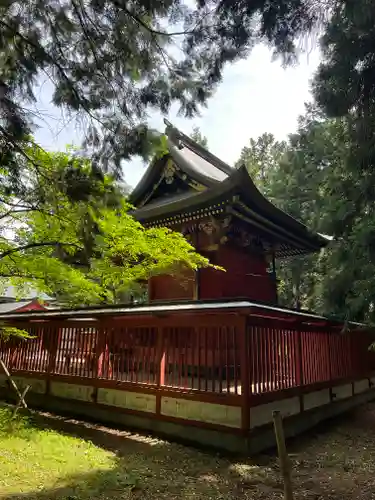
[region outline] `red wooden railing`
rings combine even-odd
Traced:
[[[340,381],[369,377],[375,369],[375,354],[368,348],[372,341],[370,333],[362,330],[342,333],[340,325],[328,321],[319,323],[316,319],[307,317],[300,318],[285,312],[278,317],[240,312],[206,314],[178,313],[166,317],[142,316],[105,317],[94,320],[68,320],[61,318],[41,321],[13,320],[13,325],[26,329],[33,338],[27,340],[13,339],[0,341],[0,355],[13,373],[62,378],[75,382],[90,379],[95,386],[113,383],[117,388],[128,384],[149,388],[179,391],[183,393],[202,394],[220,395],[221,401],[226,397],[246,398],[246,406],[258,404],[271,396],[280,397],[289,391],[299,389],[312,389],[318,386],[331,386]]]

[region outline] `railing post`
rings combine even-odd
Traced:
[[[250,361],[249,350],[248,321],[247,315],[240,315],[238,323],[238,334],[240,354],[240,366],[241,388],[241,399],[242,403],[241,420],[241,426],[243,434],[247,436],[250,430],[250,418],[251,404],[250,403],[251,393],[249,371],[249,365]]]
[[[106,378],[111,378],[111,370],[110,363],[109,354],[107,346],[108,340],[108,331],[106,326],[100,325],[98,329],[98,333],[97,340],[95,348],[95,371],[94,376],[97,382],[98,378],[104,378],[106,373]]]
[[[330,382],[329,389],[330,399],[331,403],[333,401],[335,396],[333,393],[332,383],[333,379],[332,374],[332,358],[331,360],[332,354],[332,349],[331,345],[332,341],[331,340],[332,333],[330,331],[328,332],[323,332],[327,335],[327,339],[328,359],[328,366],[329,374],[328,372],[329,380],[329,384]]]
[[[50,391],[51,380],[51,376],[55,369],[56,365],[56,359],[58,347],[61,335],[61,327],[55,327],[50,324],[46,326],[49,331],[51,336],[48,363],[47,371],[46,390],[46,395],[49,395]]]
[[[164,331],[162,327],[158,327],[158,376],[157,383],[158,387],[160,387],[165,385],[165,377],[166,359],[166,355],[164,343]]]
[[[297,332],[297,357],[296,361],[297,365],[296,367],[297,381],[297,385],[299,388],[300,412],[303,412],[304,410],[303,385],[304,385],[303,367],[302,344],[302,331],[299,329]]]
[[[157,384],[158,389],[160,389],[165,385],[166,356],[165,347],[164,330],[162,326],[158,326],[157,331]],[[156,415],[161,415],[161,394],[159,390],[156,395]]]
[[[104,350],[105,353],[105,348],[107,332],[105,325],[99,323],[97,330],[96,340],[95,345],[94,355],[93,374],[92,374],[94,389],[92,395],[92,400],[96,403],[98,399],[99,383],[99,377],[103,377],[103,363],[104,359],[101,355]]]
[[[357,364],[356,347],[356,343],[353,341],[354,339],[350,332],[346,334],[349,335],[350,355],[350,375],[352,390],[352,396],[356,395],[355,394],[355,388],[354,379],[356,378],[357,372]]]

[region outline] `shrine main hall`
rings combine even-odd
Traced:
[[[275,263],[277,259],[283,259],[319,251],[328,244],[328,239],[311,231],[301,223],[276,207],[261,194],[254,184],[245,166],[234,168],[225,163],[196,142],[166,122],[168,153],[152,161],[142,178],[131,194],[130,201],[135,208],[132,215],[145,226],[166,227],[182,233],[200,254],[208,258],[212,264],[225,269],[225,272],[209,267],[196,271],[183,271],[174,276],[166,275],[150,278],[148,292],[150,302],[158,301],[245,299],[273,305],[277,304],[277,281]]]

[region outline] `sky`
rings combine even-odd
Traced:
[[[167,118],[184,133],[189,134],[194,126],[198,126],[202,134],[207,137],[209,150],[223,160],[232,165],[238,158],[242,148],[248,144],[250,138],[255,138],[265,132],[273,133],[277,139],[283,139],[296,130],[298,115],[303,114],[305,103],[311,100],[310,81],[319,63],[319,53],[316,48],[300,56],[299,64],[295,67],[283,68],[280,60],[273,61],[271,52],[264,46],[257,46],[246,60],[240,61],[226,68],[222,82],[215,94],[208,102],[207,108],[203,109],[200,116],[190,120],[176,116],[176,110],[172,109]],[[37,95],[37,106],[44,117],[35,134],[36,141],[47,150],[64,150],[67,144],[80,145],[83,136],[82,129],[73,122],[69,122],[60,110],[51,105],[52,87],[46,82],[39,89]],[[124,178],[129,185],[134,187],[144,173],[146,165],[136,159],[124,165]],[[155,113],[150,115],[150,125],[164,131],[163,116]]]

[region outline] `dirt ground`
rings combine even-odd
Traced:
[[[118,499],[123,498],[148,500],[155,499],[183,500],[232,499],[270,500],[283,498],[282,484],[276,457],[273,452],[251,459],[236,459],[202,451],[152,437],[66,419],[43,413],[42,424],[68,434],[87,439],[96,445],[115,453],[118,458],[118,477],[125,473],[135,478],[133,487],[110,498]],[[293,480],[295,500],[344,500],[348,499],[375,500],[375,403],[371,403],[345,416],[330,422],[308,434],[287,444],[293,467]]]

